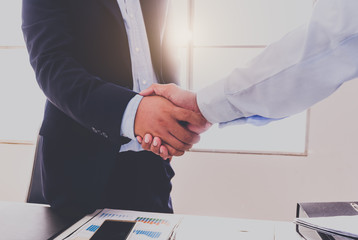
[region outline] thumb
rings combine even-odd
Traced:
[[[189,123],[187,126],[188,129],[193,132],[197,134],[200,134],[208,130],[212,125],[212,124],[208,122],[204,125],[196,125]]]
[[[150,87],[144,90],[139,93],[142,97],[143,96],[155,95],[163,97],[169,100],[171,100],[170,95],[173,94],[173,86],[175,89],[175,85],[173,84],[152,84]]]
[[[151,86],[146,89],[141,91],[139,94],[142,96],[146,96],[155,95],[155,89],[154,85],[156,84],[152,84]]]
[[[167,85],[165,84],[152,84],[151,86],[144,90],[139,93],[142,96],[147,96],[154,95],[161,96],[167,98],[165,91]]]

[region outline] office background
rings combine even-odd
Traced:
[[[176,171],[176,175],[173,181],[173,202],[176,213],[278,220],[293,220],[295,213],[295,203],[306,201],[349,201],[358,199],[357,175],[358,165],[357,157],[358,153],[358,109],[357,104],[358,80],[346,83],[330,97],[311,108],[307,124],[308,129],[305,141],[306,150],[305,154],[286,154],[278,153],[262,154],[246,152],[237,153],[189,152],[182,156],[173,160],[173,166]],[[10,144],[4,143],[0,144],[0,201],[25,201],[30,178],[35,144],[14,141]],[[198,49],[193,49],[191,61],[195,62],[195,51],[202,52],[213,52],[209,48],[226,49],[238,47],[240,51],[257,51],[257,46],[262,46],[273,37],[268,32],[258,37],[261,41],[266,35],[265,41],[251,45],[227,43],[229,47],[218,42],[213,45],[197,40],[191,43],[192,47],[199,44]],[[10,61],[6,54],[13,50],[19,52],[24,51],[20,42],[9,48],[11,40],[2,36],[0,50],[1,72],[9,71],[4,67]],[[253,6],[259,8],[257,12],[252,9],[251,13],[261,13],[266,12],[260,7],[264,0],[226,0],[220,2],[228,4],[243,4],[247,7]],[[311,0],[285,0],[272,0],[271,3],[277,6],[294,5],[301,1],[307,6]],[[206,2],[202,0],[189,0],[184,7],[180,7],[189,14],[188,7],[192,3],[197,9],[196,14],[200,14],[198,7]],[[282,33],[289,28],[285,22],[276,21],[274,29],[280,29]],[[190,83],[187,78],[183,84],[193,88],[198,88],[202,83]],[[13,76],[9,74],[0,80],[1,86],[7,86],[4,81]],[[190,54],[187,50],[187,46],[183,46],[185,59],[190,59]],[[208,5],[218,8],[217,1],[211,0]],[[2,101],[1,106],[11,106],[11,102]],[[11,14],[2,7],[2,16]],[[190,73],[186,67],[183,74],[190,78]],[[191,77],[200,76],[195,70],[195,65]],[[0,27],[6,28],[6,21],[1,21]],[[228,140],[232,142],[236,142],[235,136],[231,136]],[[14,129],[20,129],[21,125],[17,121]],[[3,87],[1,91],[5,92],[7,88]],[[13,109],[19,109],[17,104]],[[253,136],[244,136],[248,139]],[[27,100],[23,98],[20,103]],[[230,16],[235,16],[234,11]],[[251,57],[250,52],[246,57]],[[290,15],[290,11],[284,14]]]

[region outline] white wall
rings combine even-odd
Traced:
[[[35,147],[34,145],[0,144],[0,201],[13,201],[22,202],[26,201],[27,193],[30,181],[33,162],[34,151]]]
[[[262,219],[289,220],[294,219],[296,203],[306,201],[343,201],[358,200],[358,188],[357,184],[358,176],[358,100],[357,96],[358,88],[358,80],[344,84],[335,94],[315,106],[311,110],[308,157],[255,155],[241,154],[220,154],[189,152],[182,157],[173,159],[173,166],[177,172],[173,182],[174,187],[172,196],[176,213]],[[0,200],[13,201],[25,201],[26,193],[30,178],[33,156],[34,146],[12,145],[0,145]]]

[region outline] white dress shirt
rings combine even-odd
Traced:
[[[310,21],[305,25],[289,33],[280,40],[270,45],[245,68],[237,68],[227,77],[197,92],[198,105],[205,118],[212,123],[221,123],[246,120],[251,116],[277,119],[278,118],[286,117],[304,110],[333,93],[344,82],[358,77],[358,0],[318,0],[314,8]]]
[[[156,76],[152,64],[148,40],[144,21],[139,0],[117,0],[124,22],[128,39],[132,67],[133,83],[133,91],[139,92],[147,88],[152,84],[157,82]],[[133,139],[128,144],[122,145],[120,151],[139,151],[143,150],[141,146],[137,141],[134,134],[134,122],[137,109],[142,98],[140,95],[136,95],[128,104],[123,116],[121,128],[121,135]]]

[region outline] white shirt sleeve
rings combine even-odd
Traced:
[[[270,45],[245,68],[237,68],[227,77],[197,92],[198,105],[205,118],[212,123],[221,123],[252,116],[259,116],[267,118],[279,118],[286,117],[304,110],[333,93],[344,82],[358,77],[358,0],[319,0],[315,6],[309,23],[289,33],[278,41]]]
[[[133,140],[126,144],[122,145],[121,144],[120,152],[129,151],[143,151],[143,149],[139,143],[136,139],[134,131],[134,124],[135,118],[139,104],[143,97],[137,94],[137,95],[132,98],[128,104],[125,111],[123,116],[122,121],[120,132],[121,136],[124,136],[129,138]]]

